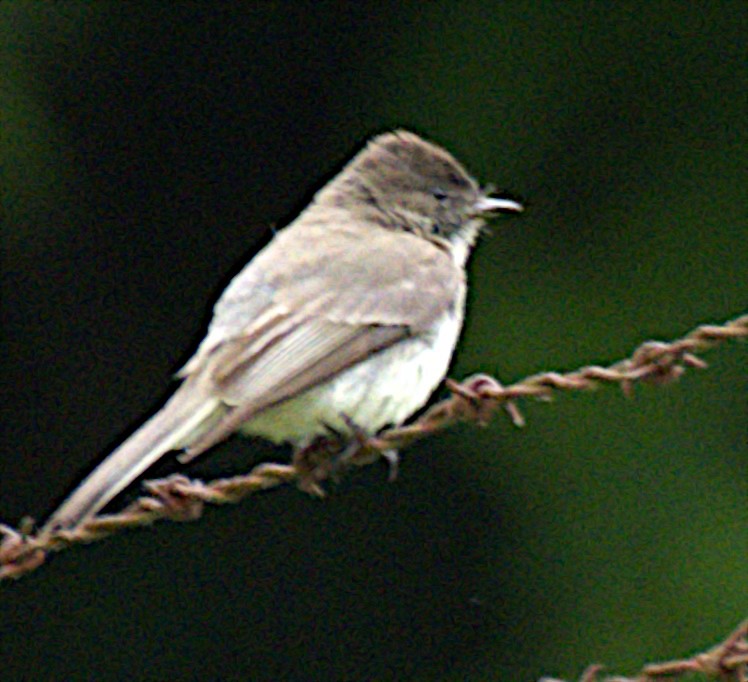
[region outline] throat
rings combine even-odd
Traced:
[[[449,251],[455,263],[461,267],[465,266],[472,248],[477,240],[480,231],[484,224],[483,220],[473,219],[451,234],[448,240],[450,246]]]

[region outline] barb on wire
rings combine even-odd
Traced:
[[[501,406],[516,426],[526,423],[516,403],[521,398],[549,400],[555,392],[589,390],[604,384],[617,384],[629,395],[635,383],[665,384],[676,380],[689,368],[704,369],[707,365],[696,353],[704,351],[721,342],[748,337],[748,314],[721,325],[701,325],[682,338],[668,343],[649,341],[639,346],[630,357],[605,367],[590,365],[569,373],[547,372],[534,375],[508,386],[503,386],[494,378],[480,374],[459,382],[446,380],[452,395],[429,409],[411,424],[389,429],[371,438],[362,439],[357,450],[342,461],[334,458],[339,452],[316,453],[312,459],[296,459],[290,464],[261,463],[245,475],[205,482],[177,475],[144,483],[147,494],[118,513],[97,515],[73,529],[34,534],[31,520],[24,520],[18,529],[0,523],[0,578],[16,578],[39,567],[49,554],[75,544],[92,542],[124,529],[149,525],[160,519],[184,521],[199,519],[205,504],[235,503],[253,493],[292,483],[309,492],[324,495],[320,483],[341,470],[342,465],[364,466],[382,457],[389,461],[394,472],[398,450],[419,439],[442,430],[459,421],[473,421],[484,425]]]

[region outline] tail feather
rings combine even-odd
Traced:
[[[202,423],[211,423],[211,416],[222,407],[220,401],[207,395],[188,380],[176,392],[161,409],[109,455],[69,496],[53,514],[43,527],[42,532],[50,532],[60,529],[71,530],[95,514],[147,469],[169,451],[183,447],[202,432]]]

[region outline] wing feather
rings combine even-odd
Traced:
[[[239,364],[215,386],[215,392],[230,410],[223,418],[200,436],[187,450],[189,458],[195,456],[227,437],[242,424],[266,409],[320,384],[360,361],[408,336],[408,327],[382,326],[371,325],[359,327],[313,318],[304,322],[243,365]]]

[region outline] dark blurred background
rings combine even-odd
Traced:
[[[724,321],[744,311],[748,300],[746,129],[746,5],[738,2],[291,3],[6,2],[0,4],[1,73],[3,441],[0,518],[15,525],[25,513],[42,519],[98,460],[165,397],[170,377],[203,335],[212,301],[229,279],[372,134],[404,125],[446,146],[479,178],[527,199],[525,216],[496,223],[472,260],[469,318],[452,376],[485,370],[512,382],[532,372],[619,360],[646,338],[674,338],[699,323]],[[289,488],[257,496],[238,507],[210,510],[199,524],[165,524],[66,552],[20,582],[0,586],[2,679],[533,680],[544,674],[572,678],[594,660],[631,675],[646,661],[693,653],[723,637],[748,612],[748,451],[746,345],[732,344],[709,353],[710,370],[690,373],[674,386],[638,388],[631,400],[612,388],[524,406],[530,424],[522,431],[499,418],[486,429],[463,426],[409,448],[397,483],[388,484],[384,465],[352,473],[322,502]],[[259,459],[286,460],[286,450],[236,438],[188,469],[190,475],[217,476],[246,471]],[[168,462],[151,474],[177,469]]]

